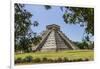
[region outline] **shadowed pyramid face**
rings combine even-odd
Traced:
[[[64,35],[63,32],[60,31],[60,26],[56,25],[57,24],[54,24],[46,26],[46,32],[44,33],[46,33],[42,39],[42,40],[38,46],[37,46],[36,50],[43,51],[47,51],[56,50],[54,51],[63,50],[70,50],[71,48],[71,50],[75,49],[79,49],[67,38],[68,37]]]

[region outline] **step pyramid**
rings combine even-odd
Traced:
[[[41,42],[36,46],[35,51],[50,51],[54,50],[52,51],[66,50],[73,50],[80,49],[78,47],[73,44],[73,42],[71,42],[71,40],[66,36],[65,35],[60,29],[60,26],[56,25],[57,24],[53,24],[51,25],[47,25],[46,27],[46,31],[43,33]]]

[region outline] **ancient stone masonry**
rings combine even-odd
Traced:
[[[47,25],[46,27],[46,31],[43,33],[45,33],[42,37],[42,38],[41,42],[37,45],[35,51],[49,51],[54,50],[52,51],[66,50],[73,50],[80,49],[72,43],[70,39],[69,41],[69,38],[66,36],[65,35],[60,29],[60,26],[56,25],[57,24],[53,24],[51,25]]]

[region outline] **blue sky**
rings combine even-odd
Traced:
[[[82,40],[84,31],[84,27],[80,27],[80,25],[76,24],[77,25],[73,24],[75,25],[71,24],[66,24],[63,19],[62,16],[64,13],[65,12],[62,12],[60,8],[58,7],[60,6],[52,6],[52,9],[48,10],[46,10],[44,6],[40,5],[38,5],[26,4],[25,7],[26,10],[30,12],[32,13],[30,14],[34,14],[33,15],[31,19],[32,22],[36,21],[40,22],[39,23],[38,27],[32,27],[32,29],[33,31],[39,33],[37,34],[42,33],[42,31],[46,29],[46,25],[55,24],[59,25],[61,28],[61,32],[62,30],[64,34],[70,39],[74,41],[81,41]]]

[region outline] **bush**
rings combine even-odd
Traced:
[[[36,58],[32,61],[35,63],[37,63],[41,62],[41,59],[40,58]]]
[[[73,59],[72,62],[76,62],[85,61],[81,58],[77,59]]]
[[[63,58],[63,62],[69,62],[69,59],[65,57]]]
[[[24,58],[23,61],[26,62],[32,62],[33,61],[33,57],[32,56],[28,56]]]
[[[18,63],[22,63],[22,58],[20,57],[16,59],[15,60],[15,64]]]
[[[48,60],[45,56],[42,60],[44,62],[48,62]]]
[[[89,61],[89,59],[87,58],[83,61]]]
[[[56,63],[58,62],[58,59],[53,59],[53,62]]]
[[[52,59],[48,59],[48,62],[53,63],[55,61]]]
[[[76,62],[85,61],[89,61],[89,59],[88,58],[84,59],[80,58],[76,59],[68,59],[67,57],[61,58],[60,57],[56,59],[49,59],[45,57],[41,59],[39,58],[35,58],[34,60],[32,56],[28,56],[23,59],[20,57],[16,59],[15,60],[15,64],[20,63],[30,63],[28,62],[35,63],[51,63],[64,62]]]
[[[84,59],[80,58],[75,61],[84,61],[82,60]]]
[[[58,62],[62,62],[63,61],[62,58],[58,58],[57,61]]]

